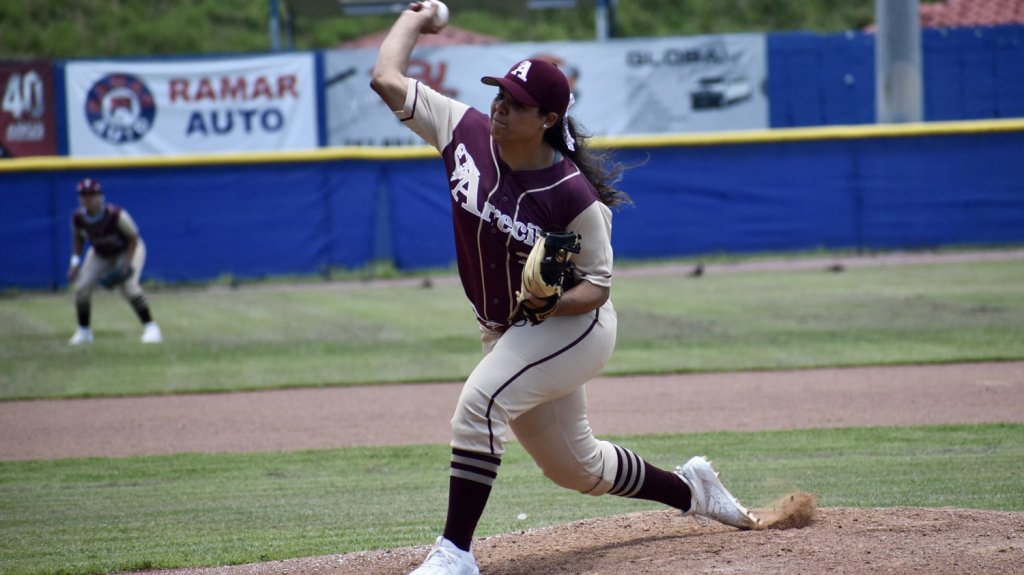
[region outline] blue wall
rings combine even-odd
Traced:
[[[616,215],[614,233],[617,256],[628,258],[672,257],[719,252],[789,251],[822,248],[890,249],[965,244],[1000,244],[1024,242],[1024,132],[1005,133],[839,139],[632,150],[621,158],[651,158],[646,166],[629,173],[623,182],[637,204]]]
[[[168,281],[207,280],[226,273],[247,277],[318,273],[328,266],[361,267],[372,259],[375,202],[380,162],[300,162],[291,164],[237,165],[158,168],[39,171],[1,174],[0,202],[8,206],[0,217],[0,287],[55,287],[63,284],[70,251],[70,214],[77,206],[75,183],[84,176],[96,177],[103,184],[107,201],[126,207],[139,226],[149,254],[144,276]]]
[[[875,123],[874,35],[852,32],[827,35],[807,33],[769,34],[768,39],[770,124],[773,128]],[[1000,26],[996,27],[952,29],[923,29],[922,37],[924,115],[926,121],[962,120],[1024,117],[1024,26]]]
[[[675,257],[719,252],[787,251],[820,248],[907,248],[962,244],[1024,243],[1024,123],[1014,121],[1008,130],[988,121],[975,132],[953,133],[924,129],[893,137],[868,126],[855,133],[824,129],[806,140],[748,141],[615,150],[619,161],[644,164],[627,172],[621,184],[636,202],[615,214],[614,239],[618,258],[636,259]],[[289,274],[314,274],[330,267],[359,268],[383,256],[405,270],[450,266],[454,259],[446,176],[440,159],[333,160],[190,167],[4,172],[0,200],[6,208],[0,218],[0,287],[62,287],[70,250],[69,214],[75,206],[74,182],[87,174],[101,179],[109,200],[127,207],[138,223],[150,250],[144,276],[172,282],[206,280],[229,274],[245,278]]]

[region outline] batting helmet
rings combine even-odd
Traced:
[[[77,189],[78,194],[102,194],[102,189],[98,181],[92,178],[85,178],[78,182]]]

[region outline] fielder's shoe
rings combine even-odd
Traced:
[[[741,529],[751,529],[759,524],[759,519],[742,506],[736,498],[724,487],[712,465],[705,457],[698,456],[692,458],[684,465],[675,469],[675,473],[688,485],[692,494],[691,508],[683,515],[695,515],[705,517]]]
[[[84,327],[78,327],[76,331],[67,343],[70,345],[84,345],[93,343],[93,334],[90,328]]]
[[[144,331],[141,337],[141,343],[161,343],[163,340],[161,331],[158,325],[154,322],[145,323]]]
[[[479,575],[479,570],[472,552],[463,551],[442,536],[438,538],[433,548],[422,565],[409,575]]]

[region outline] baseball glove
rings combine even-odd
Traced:
[[[516,305],[509,317],[509,323],[516,323],[524,319],[536,326],[554,314],[562,297],[564,281],[570,278],[575,266],[570,260],[572,255],[580,252],[580,235],[574,232],[543,232],[527,257],[521,280],[521,288],[517,293]],[[545,302],[543,306],[535,308],[525,304],[530,295]]]
[[[127,270],[123,270],[119,265],[103,274],[99,280],[100,285],[107,289],[111,289],[123,283],[130,278],[133,272],[133,268],[129,267]]]

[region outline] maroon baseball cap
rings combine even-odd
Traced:
[[[90,178],[86,178],[78,182],[77,187],[77,191],[79,195],[92,194],[102,194],[102,188],[97,180]]]
[[[521,61],[514,65],[504,77],[496,77],[488,76],[481,78],[481,82],[488,85],[504,87],[519,103],[564,115],[570,103],[570,92],[568,80],[561,70],[554,64],[544,59],[534,58]]]

